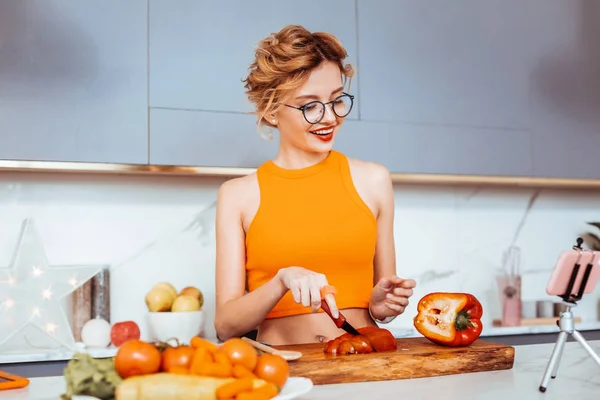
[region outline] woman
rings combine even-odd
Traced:
[[[416,282],[395,277],[396,269],[393,230],[394,209],[393,190],[389,173],[383,166],[346,157],[332,148],[334,140],[353,105],[353,96],[344,92],[344,85],[353,75],[352,66],[342,64],[347,53],[336,37],[326,33],[312,33],[296,25],[288,26],[260,42],[245,85],[249,99],[255,104],[259,128],[277,128],[280,138],[278,156],[261,165],[254,174],[226,181],[219,190],[216,221],[216,307],[215,326],[218,337],[222,340],[242,335],[258,327],[257,339],[273,345],[324,342],[344,334],[321,309],[321,287],[332,285],[338,294],[325,296],[335,317],[340,309],[350,324],[356,327],[386,323],[403,313]]]

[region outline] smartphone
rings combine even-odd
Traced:
[[[550,295],[561,296],[567,295],[568,285],[576,265],[579,265],[575,281],[571,291],[568,295],[577,295],[580,291],[581,284],[588,265],[592,265],[590,274],[583,293],[588,294],[593,292],[600,278],[600,252],[588,250],[582,250],[573,249],[564,251],[560,254],[545,291]]]

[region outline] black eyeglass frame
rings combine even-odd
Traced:
[[[304,105],[299,107],[286,104],[282,104],[291,108],[302,111],[303,117],[309,124],[313,125],[317,124],[322,120],[325,115],[325,110],[320,118],[317,122],[312,122],[307,119],[305,109],[309,106],[315,104],[321,104],[324,110],[326,109],[327,105],[332,104],[331,108],[333,113],[339,118],[344,118],[348,116],[353,108],[353,104],[355,96],[345,92],[342,92],[342,94],[333,100],[326,103],[317,100],[308,102]],[[340,116],[340,115],[336,113],[333,103],[343,97],[349,97],[351,103],[348,112],[344,116]]]

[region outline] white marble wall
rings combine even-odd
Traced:
[[[136,320],[146,335],[144,294],[156,282],[166,280],[180,288],[191,283],[205,292],[208,317],[205,335],[214,338],[214,225],[216,192],[223,179],[192,177],[148,177],[10,173],[0,173],[0,266],[7,266],[14,250],[22,220],[32,216],[43,240],[50,264],[110,264],[112,276],[112,321]],[[503,251],[513,238],[524,217],[524,222],[515,243],[522,248],[523,300],[551,299],[545,293],[545,284],[559,252],[572,246],[577,236],[588,230],[587,221],[600,221],[600,192],[542,191],[525,219],[525,211],[534,191],[527,189],[488,189],[468,187],[397,186],[396,190],[396,237],[399,276],[416,278],[418,284],[414,298],[405,315],[395,320],[391,326],[399,332],[411,328],[417,300],[430,291],[469,291],[479,297],[484,306],[486,329],[500,314],[495,278]],[[598,322],[598,293],[583,300],[576,313],[586,322]]]

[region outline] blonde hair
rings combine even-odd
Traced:
[[[267,139],[271,139],[270,131],[274,126],[267,120],[266,115],[277,112],[288,97],[306,82],[311,71],[325,61],[331,61],[338,65],[344,78],[343,86],[355,75],[352,65],[342,63],[347,56],[347,52],[337,37],[329,33],[319,32],[312,33],[298,25],[288,25],[276,33],[273,33],[259,42],[255,52],[255,59],[250,66],[247,78],[243,80],[248,99],[255,104],[259,134]],[[265,134],[261,130],[262,126],[268,126],[269,132]]]

